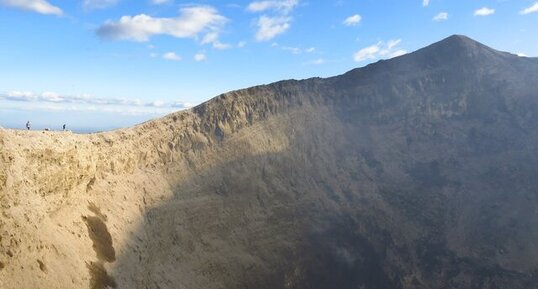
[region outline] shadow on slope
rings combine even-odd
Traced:
[[[502,214],[520,207],[518,215],[511,217],[520,227],[532,226],[533,221],[526,219],[533,206],[521,207],[530,187],[538,187],[532,179],[533,162],[525,160],[517,142],[508,148],[493,135],[460,146],[463,137],[475,138],[470,127],[450,138],[430,131],[453,131],[461,125],[456,120],[442,130],[443,125],[430,122],[427,129],[416,128],[413,121],[401,123],[365,123],[361,115],[348,108],[336,111],[338,122],[321,122],[309,127],[310,120],[305,120],[305,131],[297,132],[288,151],[251,156],[238,153],[235,159],[218,164],[175,186],[175,197],[147,211],[136,235],[144,238],[131,240],[134,249],[119,257],[113,273],[121,288],[430,288],[461,288],[478,287],[501,288],[530,288],[535,280],[531,272],[518,272],[502,265],[502,259],[493,256],[498,249],[513,250],[514,236],[526,236],[523,230],[512,230]],[[519,173],[497,170],[498,163],[508,166],[513,159],[518,159]],[[494,204],[506,200],[498,213],[480,205]],[[492,174],[507,181],[498,181],[496,187],[489,185]],[[521,190],[510,199],[505,199],[508,188]],[[481,215],[490,211],[490,220],[484,220]],[[482,142],[491,144],[491,148],[484,151]],[[527,183],[525,187],[514,186],[519,182]],[[476,171],[472,164],[487,172]]]
[[[455,37],[414,54],[351,71],[342,76],[325,80],[280,83],[285,90],[274,92],[275,109],[283,102],[293,103],[299,109],[309,103],[321,109],[294,127],[299,133],[290,137],[290,147],[284,152],[250,156],[239,150],[229,158],[176,184],[174,197],[145,212],[137,233],[126,253],[119,256],[113,274],[121,288],[351,288],[532,288],[536,286],[538,223],[535,217],[538,151],[536,83],[531,75],[538,75],[538,67],[522,60]],[[221,98],[213,107],[229,116],[227,108],[233,100]],[[335,118],[315,122],[311,121],[327,109]],[[227,137],[224,131],[215,129],[215,136],[220,142]],[[316,88],[315,99],[298,94]],[[211,112],[211,104],[200,108],[200,117]],[[221,120],[217,114],[205,124],[210,127]],[[258,95],[262,110],[266,97]]]

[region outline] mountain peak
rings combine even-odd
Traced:
[[[453,42],[470,43],[479,43],[478,41],[474,40],[471,38],[464,35],[458,34],[454,34],[438,42]]]
[[[438,42],[431,45],[437,47],[446,47],[452,49],[460,49],[471,50],[482,49],[495,50],[483,44],[464,35],[454,34]]]
[[[513,56],[510,54],[496,50],[466,36],[456,34],[409,54],[406,58],[401,60],[407,65],[411,65],[418,69],[423,69],[429,67],[443,65],[450,65],[456,67],[490,65],[498,64],[506,60],[508,56]]]
[[[357,75],[363,75],[366,71],[370,72],[375,71],[381,75],[389,72],[400,75],[408,75],[413,72],[420,71],[425,71],[437,67],[451,67],[455,71],[459,71],[465,67],[488,67],[492,65],[501,65],[507,58],[510,54],[498,51],[483,44],[464,35],[455,34],[403,56],[371,64],[363,68],[359,68],[351,71],[347,75],[353,79],[357,80]],[[370,77],[376,74],[369,74]]]
[[[491,60],[494,58],[503,58],[510,55],[516,56],[508,53],[496,50],[475,40],[464,35],[455,34],[422,49],[417,51],[427,51],[427,53],[433,52],[436,54],[441,54],[448,58],[455,57],[474,58],[472,59],[481,58],[487,58]]]

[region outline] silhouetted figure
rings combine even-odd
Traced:
[[[62,126],[64,132],[65,130],[66,132],[66,124],[63,124],[63,128]]]
[[[27,121],[26,126],[27,130],[30,130],[31,129],[31,125],[30,121]]]

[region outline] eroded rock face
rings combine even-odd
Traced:
[[[0,288],[410,288],[536,288],[538,281],[538,102],[538,59],[522,58],[491,49],[462,36],[454,36],[409,55],[376,63],[333,78],[288,81],[227,93],[193,109],[127,129],[102,134],[88,135],[0,130]]]

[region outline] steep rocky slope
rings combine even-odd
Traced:
[[[131,128],[99,134],[81,135],[59,132],[0,130],[0,288],[352,288],[538,288],[538,60],[496,51],[462,36],[453,36],[414,53],[363,67],[333,78],[286,81],[223,94],[195,108]]]

